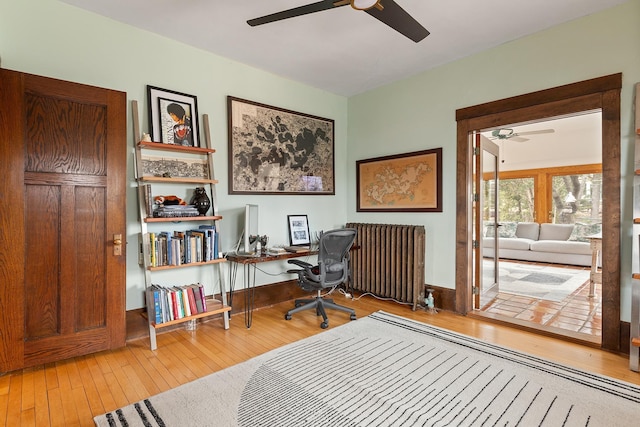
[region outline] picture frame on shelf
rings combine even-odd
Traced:
[[[148,97],[149,125],[153,141],[169,144],[193,147],[200,147],[197,101],[196,96],[148,85],[147,87]]]
[[[360,160],[356,161],[357,212],[442,212],[442,148],[436,148],[427,150]]]
[[[311,240],[307,215],[288,215],[288,223],[290,246],[308,246],[311,244]]]
[[[229,194],[335,195],[334,127],[334,120],[293,111],[234,97],[227,96],[228,132]]]

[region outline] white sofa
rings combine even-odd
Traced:
[[[541,262],[587,266],[591,266],[592,254],[589,242],[569,240],[574,228],[574,224],[524,223],[517,223],[514,237],[498,237],[498,254],[499,258]],[[483,238],[484,257],[490,256],[495,247],[495,238],[489,236]]]

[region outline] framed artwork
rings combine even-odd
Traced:
[[[357,185],[357,212],[442,212],[442,148],[437,148],[403,154],[386,156],[356,161]]]
[[[228,128],[229,194],[284,194],[329,195],[335,194],[334,161],[334,120],[314,116],[228,96],[227,100]]]
[[[307,215],[288,215],[288,222],[290,242],[290,246],[304,245],[309,246],[311,242]]]
[[[147,85],[148,95],[149,124],[151,135],[154,141],[162,143],[196,147],[200,147],[197,105],[197,100],[195,96]]]

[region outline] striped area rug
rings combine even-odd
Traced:
[[[275,350],[245,362],[126,407],[95,418],[97,426],[291,426],[559,426],[637,426],[640,413],[640,387],[561,365],[418,322],[383,312],[377,313]]]

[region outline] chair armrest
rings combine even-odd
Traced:
[[[287,261],[289,264],[293,264],[306,269],[312,267],[312,264],[296,259],[290,259]]]

